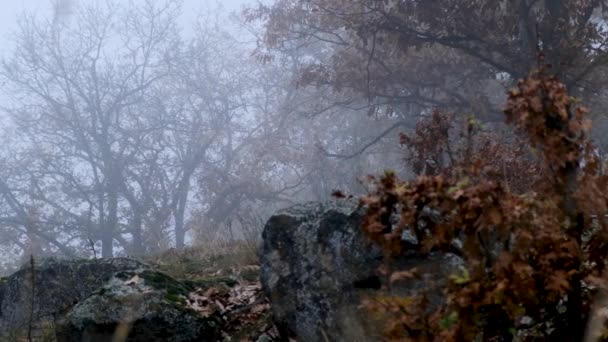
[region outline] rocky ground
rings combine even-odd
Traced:
[[[121,341],[120,335],[129,336],[128,341],[274,341],[278,334],[272,323],[269,302],[262,293],[256,251],[244,244],[235,244],[212,253],[203,248],[191,248],[181,251],[170,250],[160,255],[139,260],[120,258],[109,260],[74,260],[46,259],[35,263],[33,293],[31,285],[31,268],[28,264],[12,276],[0,279],[0,341],[29,341],[28,334],[32,341]]]
[[[132,342],[170,341],[174,342],[217,341],[304,341],[308,342],[347,341],[379,341],[383,323],[371,318],[368,312],[361,308],[362,299],[371,298],[405,298],[439,284],[463,264],[455,255],[441,254],[426,256],[413,254],[396,261],[403,270],[416,270],[421,276],[387,288],[380,286],[387,281],[377,272],[383,255],[363,237],[360,226],[363,211],[354,200],[340,200],[327,203],[311,203],[295,206],[277,213],[266,223],[260,248],[244,243],[171,250],[156,256],[136,260],[127,258],[84,260],[41,259],[23,267],[11,276],[0,280],[0,341],[83,342],[125,341]],[[435,291],[437,298],[429,298],[432,306],[442,301],[441,291]]]

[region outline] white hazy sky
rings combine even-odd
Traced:
[[[51,0],[0,0],[0,54],[5,55],[7,48],[10,49],[10,36],[17,28],[17,17],[25,11],[29,12],[34,11],[41,14],[50,14],[51,4]],[[255,3],[256,0],[183,0],[184,24],[195,19],[197,14],[205,8],[214,7],[219,3],[226,9],[231,11],[240,9],[245,4]],[[70,0],[76,3],[81,3],[99,0]],[[136,3],[143,0],[130,0]],[[123,2],[128,0],[119,0]]]

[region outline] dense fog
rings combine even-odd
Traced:
[[[581,8],[559,7],[559,1],[524,1],[520,7],[500,1],[444,1],[421,4],[416,1],[244,1],[145,0],[129,1],[24,1],[4,14],[3,57],[0,73],[0,105],[2,112],[0,163],[0,273],[8,273],[31,256],[103,257],[152,254],[189,245],[216,245],[238,240],[257,245],[265,221],[275,211],[299,202],[327,200],[337,190],[352,196],[367,192],[364,177],[391,169],[405,178],[441,167],[446,160],[415,157],[400,145],[399,134],[412,132],[421,118],[438,109],[455,114],[457,124],[473,117],[504,137],[502,109],[507,89],[536,65],[540,49],[569,88],[593,109],[603,108],[606,40],[603,1],[587,2]],[[601,110],[593,110],[593,133],[602,147],[604,119]],[[451,15],[441,15],[449,7]]]
[[[299,202],[329,199],[333,190],[362,193],[361,176],[402,164],[394,130],[387,131],[399,118],[381,113],[369,113],[369,100],[351,92],[335,93],[327,86],[299,85],[300,71],[313,60],[330,55],[331,44],[318,43],[278,50],[272,61],[263,59],[260,48],[263,32],[261,23],[243,19],[242,6],[256,3],[237,2],[155,1],[65,1],[26,6],[23,13],[12,19],[2,63],[2,142],[0,176],[0,273],[8,273],[31,256],[103,257],[147,254],[194,244],[216,245],[236,240],[257,244],[263,224],[273,211]]]

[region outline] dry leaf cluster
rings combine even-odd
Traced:
[[[418,127],[418,135],[401,139],[412,152],[414,168],[422,174],[412,181],[402,181],[391,171],[374,180],[375,190],[361,200],[368,210],[362,226],[367,235],[384,249],[388,265],[393,258],[415,250],[423,254],[437,252],[457,254],[465,261],[466,267],[451,277],[445,291],[445,302],[438,307],[429,306],[428,293],[401,300],[381,298],[365,302],[367,306],[385,319],[387,337],[392,340],[413,341],[483,341],[540,340],[582,341],[597,290],[606,288],[605,261],[608,250],[608,226],[604,215],[608,212],[607,177],[587,135],[590,125],[584,108],[575,106],[575,102],[557,78],[548,75],[546,66],[542,66],[510,91],[505,111],[508,120],[524,143],[498,141],[489,154],[487,147],[475,148],[481,139],[473,135],[474,127],[466,127],[464,143],[454,151],[449,145],[450,120],[436,112]],[[385,266],[388,287],[395,281],[418,275]],[[406,229],[420,242],[415,248],[401,240]],[[606,339],[606,321],[595,323],[596,335]],[[524,147],[535,154],[524,153]]]
[[[278,334],[277,333],[270,321],[266,320],[270,311],[270,304],[262,292],[261,284],[257,282],[246,283],[238,284],[231,288],[227,287],[217,286],[204,289],[200,288],[190,293],[187,300],[187,305],[192,309],[207,317],[213,314],[220,314],[223,320],[223,334],[226,341],[250,341],[252,336],[266,334],[270,336]],[[242,332],[247,330],[255,330],[247,333]]]

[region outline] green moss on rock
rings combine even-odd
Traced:
[[[161,272],[149,270],[145,270],[138,275],[145,280],[145,284],[159,290],[165,290],[169,295],[176,296],[187,296],[192,289],[191,287],[186,284],[180,283],[180,282]]]
[[[193,288],[203,288],[203,289],[220,286],[225,286],[230,288],[235,286],[239,283],[234,278],[230,277],[197,277],[193,279],[185,280],[184,283]]]
[[[240,276],[243,280],[251,282],[258,281],[260,276],[260,273],[258,269],[251,268],[253,269],[244,269],[240,272]]]
[[[183,296],[178,294],[172,293],[168,293],[165,295],[165,299],[170,302],[173,303],[183,305],[186,303],[186,298]]]
[[[164,340],[180,342],[209,341],[218,341],[222,320],[220,316],[204,317],[188,306],[186,301],[191,288],[164,273],[148,269],[138,269],[119,273],[104,286],[105,291],[101,291],[74,306],[58,326],[59,342],[81,341],[85,336],[97,336],[99,341],[111,341],[116,326],[123,322],[130,321],[131,327],[128,341],[141,342]]]

